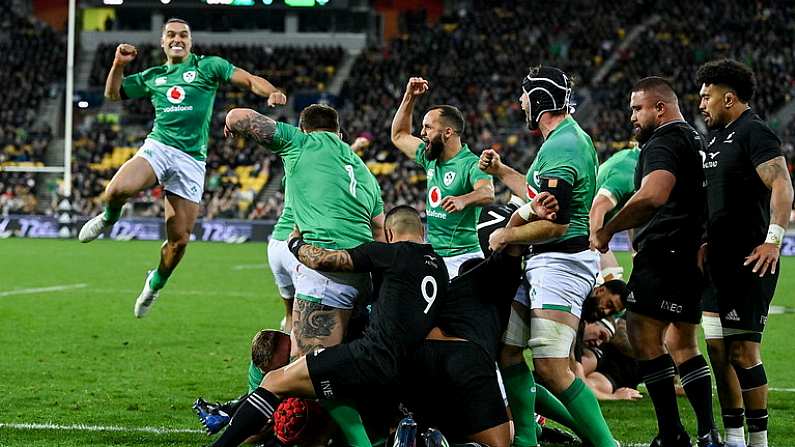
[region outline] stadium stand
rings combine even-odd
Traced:
[[[363,134],[372,142],[360,154],[381,182],[386,207],[404,203],[424,210],[424,173],[390,144],[389,127],[409,75],[428,77],[432,87],[415,112],[415,130],[427,105],[438,103],[455,104],[464,112],[468,127],[464,139],[476,153],[488,146],[499,150],[507,162],[521,170],[530,164],[541,141],[527,133],[517,96],[518,83],[530,66],[542,63],[558,65],[574,76],[578,92],[588,89],[589,118],[580,120],[594,140],[601,159],[626,146],[631,135],[626,95],[635,79],[654,73],[670,78],[680,94],[687,119],[697,118],[697,91],[693,77],[700,62],[727,55],[749,62],[758,74],[758,93],[752,104],[766,118],[795,98],[794,5],[780,4],[773,10],[766,4],[739,5],[734,2],[677,2],[658,9],[654,0],[643,0],[622,4],[573,1],[545,10],[518,9],[516,0],[491,1],[489,9],[459,9],[429,25],[421,12],[401,16],[401,36],[385,44],[373,44],[358,56],[340,94],[342,123],[353,139]],[[282,193],[259,194],[264,184],[281,170],[279,159],[248,143],[224,140],[221,134],[224,111],[237,105],[263,108],[261,100],[227,85],[218,92],[213,119],[203,216],[270,219],[280,215]],[[81,215],[92,215],[99,209],[98,195],[119,165],[134,154],[151,126],[152,110],[149,101],[128,101],[116,117],[89,115],[76,128],[74,159],[75,204]],[[54,40],[62,45],[62,38],[49,29],[11,14],[8,9],[0,9],[0,29],[16,33],[39,33],[25,48],[8,48],[1,56],[31,76],[21,76],[19,82],[30,97],[23,108],[17,97],[2,98],[14,107],[0,112],[0,163],[40,162],[51,137],[49,129],[35,128],[31,121],[51,79],[37,78],[36,64],[62,64],[62,52],[48,52],[25,68],[17,51],[33,52]],[[325,91],[339,69],[345,51],[338,47],[283,47],[211,45],[198,42],[195,53],[221,55],[242,68],[262,75],[291,95],[302,90]],[[105,44],[97,48],[89,85],[102,87],[116,44]],[[126,72],[132,73],[162,62],[162,51],[156,44],[139,45],[139,56]],[[157,215],[161,212],[158,189],[137,197],[131,211],[137,215]],[[35,190],[35,176],[6,176],[2,192],[6,197]],[[791,166],[795,163],[795,123],[779,128]],[[612,56],[618,60],[597,82],[595,75]],[[621,45],[638,25],[643,29],[625,49]],[[15,76],[11,70],[0,76]]]
[[[37,112],[42,103],[52,94],[51,84],[64,76],[62,70],[51,70],[51,67],[64,67],[65,42],[63,36],[37,20],[19,15],[12,9],[10,3],[4,3],[0,8],[0,67],[0,83],[8,88],[0,89],[0,142],[0,166],[8,165],[33,167],[43,165],[44,155],[52,137],[52,131],[47,125],[37,122]],[[28,173],[3,173],[0,177],[0,210],[1,214],[16,213],[32,213],[37,211],[37,200],[35,196],[37,177]]]

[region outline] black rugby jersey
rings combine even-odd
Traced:
[[[712,132],[707,139],[707,149],[702,162],[707,183],[708,211],[709,209],[707,233],[710,249],[734,249],[746,256],[758,245],[765,240],[770,220],[770,208],[771,192],[763,182],[755,170],[758,166],[772,159],[782,155],[781,142],[775,133],[749,108],[737,119],[724,128]]]
[[[705,148],[703,137],[692,127],[684,121],[666,123],[656,129],[649,140],[642,147],[635,174],[635,188],[639,191],[643,177],[656,170],[665,170],[670,172],[676,177],[676,181],[667,201],[652,217],[647,223],[638,229],[633,245],[638,252],[645,249],[695,251],[700,246],[705,216],[705,199],[704,176],[701,164],[701,155]]]

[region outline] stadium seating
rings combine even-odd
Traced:
[[[697,116],[698,87],[694,83],[695,70],[704,61],[727,55],[746,61],[757,71],[758,89],[752,106],[766,118],[795,97],[795,28],[795,5],[779,4],[774,12],[768,4],[695,1],[658,8],[653,0],[624,3],[572,1],[550,8],[529,9],[512,0],[501,0],[482,10],[460,9],[430,25],[414,16],[402,18],[400,37],[387,43],[370,46],[359,55],[341,93],[341,120],[352,139],[364,134],[372,143],[359,153],[381,182],[386,208],[402,203],[424,210],[424,173],[391,145],[388,130],[409,76],[422,75],[431,81],[431,90],[419,103],[414,117],[416,130],[426,107],[437,102],[456,105],[464,112],[467,125],[464,140],[475,153],[488,146],[499,150],[507,163],[524,171],[532,161],[541,140],[528,134],[518,101],[519,85],[529,66],[542,63],[560,66],[576,79],[575,100],[585,101],[577,92],[589,90],[588,115],[580,121],[593,138],[601,159],[626,146],[631,135],[627,96],[633,82],[643,76],[655,74],[671,78],[678,92],[687,120]],[[220,88],[213,116],[203,216],[270,219],[280,215],[283,197],[281,193],[259,194],[264,184],[280,169],[280,160],[255,145],[238,140],[225,140],[221,134],[224,111],[236,106],[263,108],[264,101],[230,86]],[[148,101],[127,101],[118,117],[83,117],[75,134],[74,182],[77,206],[83,215],[98,212],[98,195],[117,167],[134,153],[152,124],[153,112]],[[37,36],[22,49],[8,48],[0,58],[28,74],[20,83],[30,99],[23,108],[16,96],[2,99],[14,107],[0,111],[0,163],[41,162],[51,131],[31,127],[35,111],[56,73],[38,83],[28,81],[41,75],[33,62],[23,62],[17,51],[42,52],[39,46],[63,39],[46,28],[0,9],[0,28]],[[241,68],[260,74],[291,95],[302,90],[323,91],[334,76],[345,53],[339,47],[284,47],[209,45],[197,41],[195,53],[223,56]],[[116,47],[115,43],[98,48],[90,76],[91,86],[102,87]],[[126,71],[132,73],[163,62],[162,50],[155,44],[139,45],[139,56]],[[136,197],[132,210],[136,215],[160,214],[159,190]],[[7,176],[0,191],[8,196],[34,190],[28,186],[30,176]],[[778,130],[790,163],[795,163],[795,123]],[[620,47],[634,27],[644,23],[648,26],[625,48]],[[612,56],[618,61],[597,83],[595,75]],[[45,52],[41,63],[62,64],[52,52]],[[0,77],[18,76],[5,70]]]
[[[51,95],[51,83],[63,78],[63,70],[52,67],[65,67],[65,44],[64,35],[55,32],[49,27],[34,19],[18,15],[7,1],[0,6],[0,67],[0,83],[5,87],[0,90],[0,143],[0,165],[31,166],[42,166],[46,149],[52,138],[52,132],[49,127],[36,122],[37,112],[43,101]],[[34,175],[3,173],[0,177],[0,214],[37,212],[37,201],[35,194],[37,180]]]

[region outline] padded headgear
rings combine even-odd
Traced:
[[[528,115],[530,119],[529,123],[532,130],[538,129],[540,116],[546,112],[566,110],[573,113],[573,107],[571,103],[571,82],[566,74],[558,68],[546,66],[542,66],[531,69],[529,74],[523,79],[522,86],[523,91],[527,94],[529,103]]]

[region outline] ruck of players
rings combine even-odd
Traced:
[[[317,103],[302,110],[297,126],[269,118],[257,103],[228,111],[224,125],[226,138],[250,140],[281,158],[284,165],[285,206],[268,243],[267,260],[284,304],[283,327],[262,330],[254,337],[247,381],[216,404],[198,398],[193,408],[216,446],[261,445],[437,446],[462,444],[498,447],[556,445],[619,446],[609,427],[621,421],[604,417],[598,401],[650,399],[659,431],[650,447],[766,447],[769,424],[768,383],[761,347],[769,309],[780,273],[779,253],[793,203],[793,188],[778,138],[752,108],[755,74],[741,62],[724,58],[706,63],[691,73],[699,91],[677,92],[667,80],[651,72],[626,92],[626,116],[634,128],[633,143],[600,166],[591,138],[576,121],[573,80],[564,70],[541,63],[515,82],[515,96],[530,132],[543,141],[526,173],[515,168],[496,149],[469,147],[466,111],[453,104],[426,104],[425,95],[435,87],[433,76],[409,78],[391,124],[391,144],[425,173],[425,210],[403,205],[385,210],[378,181],[345,138],[337,110]],[[183,256],[200,206],[212,106],[217,86],[227,82],[267,99],[267,106],[284,105],[287,97],[275,86],[219,57],[193,54],[190,26],[174,18],[164,25],[160,42],[168,62],[137,73],[123,73],[138,51],[125,43],[118,47],[104,93],[113,100],[148,98],[155,107],[154,128],[135,157],[122,166],[104,190],[105,210],[80,230],[80,242],[92,242],[119,219],[122,205],[136,192],[161,184],[165,192],[167,238],[157,267],[149,271],[133,311],[139,319],[149,311]],[[632,244],[632,269],[627,282],[609,244],[615,235],[627,231]],[[696,97],[709,133],[702,134],[680,112],[683,99]],[[678,388],[696,415],[696,426],[686,427],[679,414]],[[717,391],[720,419],[713,417],[713,385]],[[707,353],[698,347],[703,328]]]

